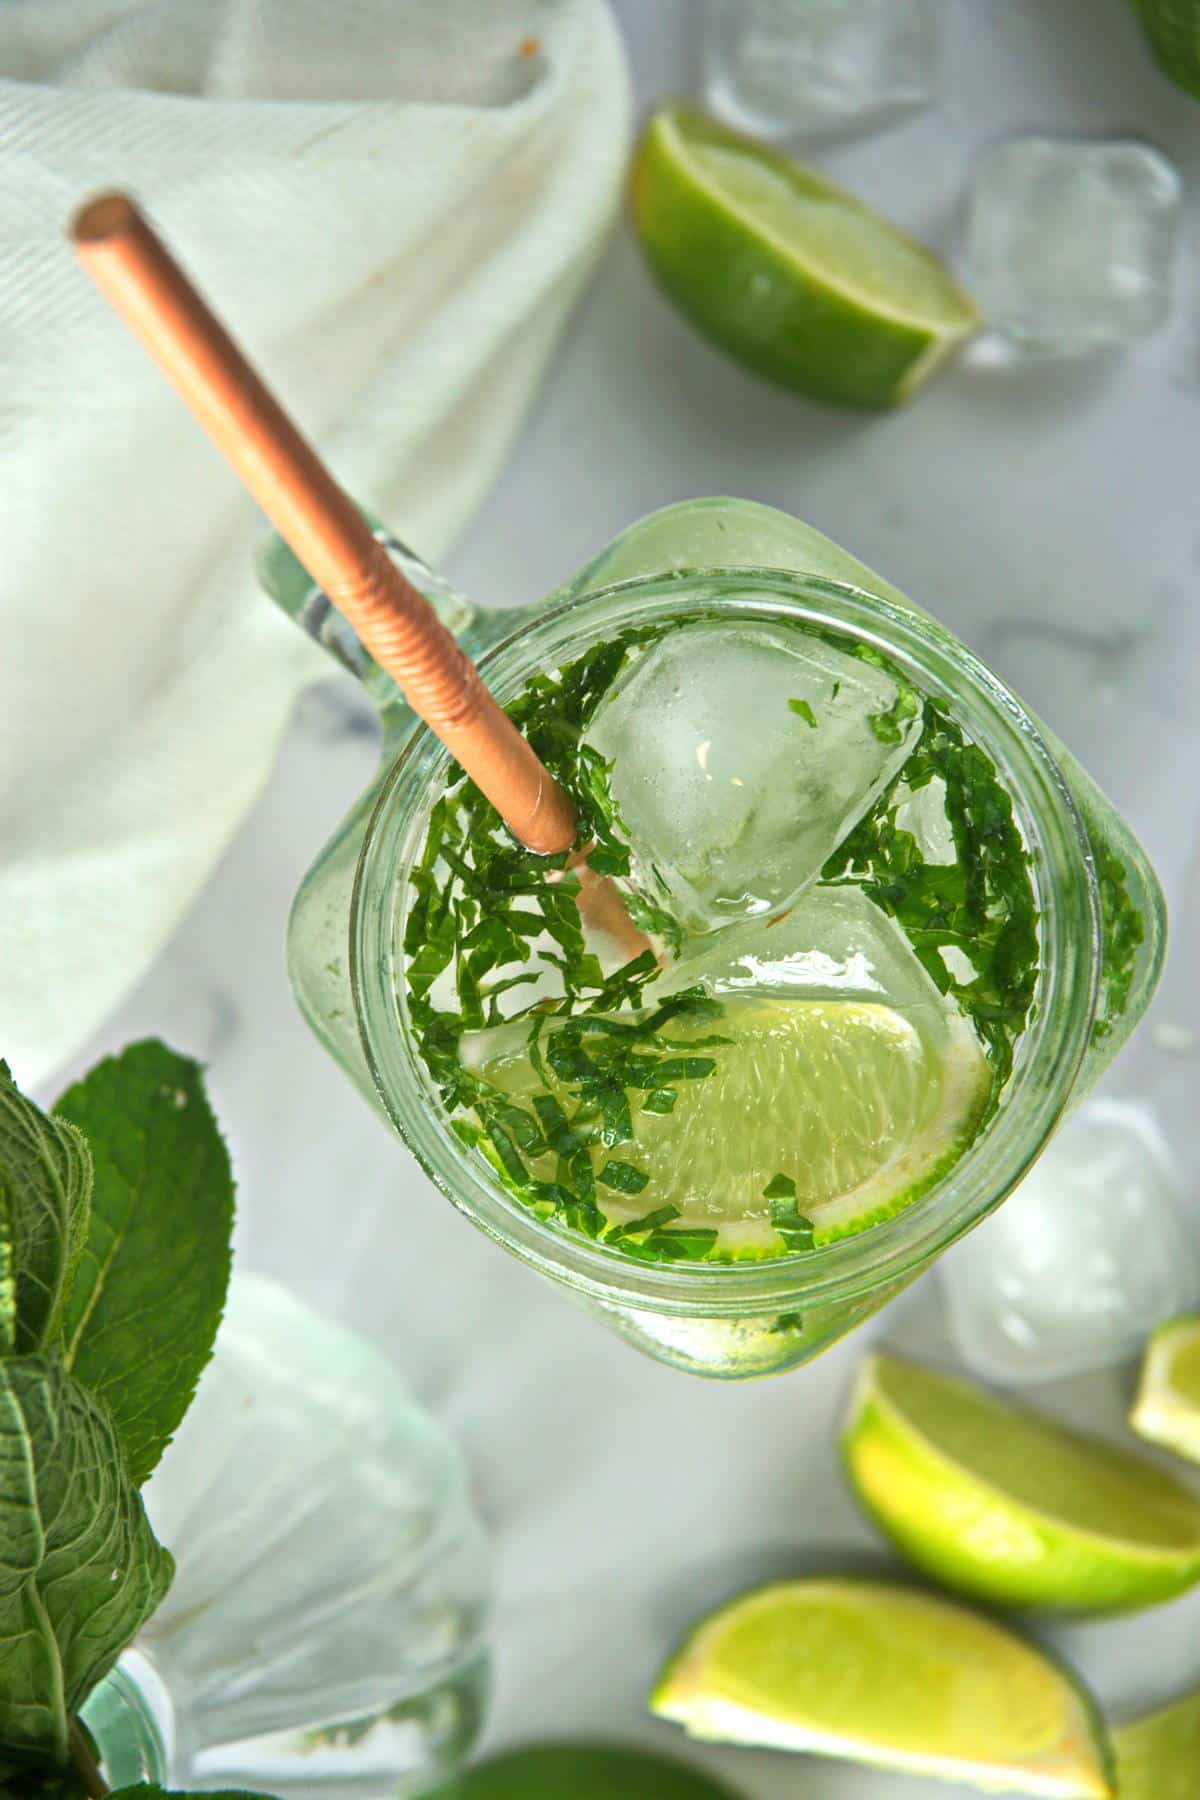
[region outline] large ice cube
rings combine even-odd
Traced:
[[[612,789],[635,850],[638,884],[701,933],[736,919],[780,911],[817,877],[824,862],[900,769],[920,731],[919,707],[905,716],[897,682],[884,671],[796,627],[731,620],[698,623],[675,630],[642,654],[596,714],[587,738],[613,764]]]
[[[646,998],[650,1000],[702,982],[716,997],[754,992],[804,1000],[861,1000],[883,1003],[905,1013],[944,1014],[947,1004],[920,962],[902,928],[856,887],[816,887],[804,894],[790,911],[775,921],[760,917],[731,926],[718,934],[691,940],[681,957],[668,966]]]
[[[712,109],[740,128],[768,136],[814,135],[876,128],[904,112],[929,102],[936,93],[943,0],[707,0],[703,20],[703,67],[706,96]]]
[[[1031,1383],[1071,1374],[1133,1356],[1157,1323],[1194,1307],[1200,1296],[1200,1269],[1170,1153],[1153,1114],[1139,1102],[1092,1098],[1066,1124],[1019,1188],[996,1213],[942,1260],[941,1271],[953,1332],[964,1359],[984,1378]]]
[[[1028,136],[1001,144],[986,155],[977,173],[971,200],[969,232],[969,279],[989,325],[1026,349],[1047,354],[1075,354],[1141,339],[1162,327],[1170,313],[1175,235],[1181,195],[1180,177],[1165,157],[1149,146],[1132,140],[1090,141]]]

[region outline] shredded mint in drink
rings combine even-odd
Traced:
[[[536,1216],[642,1261],[706,1262],[800,1254],[895,1214],[946,1177],[996,1107],[1035,998],[1039,922],[1027,848],[998,770],[937,700],[917,692],[881,652],[848,636],[769,618],[694,616],[624,633],[526,685],[508,712],[574,802],[593,873],[613,878],[654,948],[630,959],[580,918],[578,874],[515,844],[492,807],[456,767],[431,812],[420,861],[411,876],[405,935],[407,1007],[419,1048],[459,1137]],[[1103,872],[1129,908],[1120,869]],[[1134,944],[1128,917],[1117,935]]]

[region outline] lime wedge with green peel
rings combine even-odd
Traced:
[[[1153,55],[1160,68],[1177,86],[1196,97],[1200,97],[1200,0],[1131,0],[1132,7],[1140,19]]]
[[[464,1772],[448,1790],[446,1800],[739,1800],[732,1789],[676,1761],[639,1750],[604,1744],[568,1742],[525,1747],[497,1755]]]
[[[859,1580],[804,1580],[772,1586],[740,1598],[703,1621],[663,1670],[650,1698],[651,1709],[699,1738],[851,1759],[886,1768],[1035,1796],[1109,1796],[1112,1792],[1103,1728],[1085,1691],[1055,1663],[1005,1627],[947,1599],[888,1584]]]
[[[862,408],[888,408],[909,399],[979,322],[977,310],[935,258],[858,200],[784,155],[712,121],[693,107],[672,103],[654,113],[636,153],[631,186],[635,228],[651,268],[670,297],[702,332],[757,373],[818,400]]]
[[[1117,1793],[1120,1800],[1195,1800],[1200,1790],[1200,1693],[1195,1693],[1111,1733],[1117,1772]]]
[[[671,1230],[717,1229],[720,1253],[733,1256],[778,1255],[795,1246],[777,1228],[781,1191],[785,1210],[810,1222],[817,1245],[850,1234],[899,1211],[942,1176],[969,1144],[991,1091],[991,1070],[969,1027],[953,1015],[922,1008],[907,1014],[883,1004],[856,1000],[803,1001],[729,996],[719,1019],[673,1020],[669,1030],[677,1070],[695,1047],[709,1072],[700,1077],[673,1080],[669,1110],[653,1111],[653,1090],[629,1092],[631,1137],[610,1153],[636,1172],[640,1184],[628,1194],[600,1185],[596,1194],[610,1227],[665,1207],[675,1209]],[[587,1129],[587,1104],[554,1074],[553,1027],[543,1034],[536,1070],[529,1048],[529,1027],[523,1023],[464,1039],[464,1053],[489,1083],[519,1103],[549,1092],[577,1133]],[[588,1039],[588,1055],[598,1061],[622,1040],[600,1035]],[[534,1177],[555,1179],[555,1159],[549,1155],[529,1161]]]
[[[998,1605],[1084,1612],[1137,1610],[1176,1596],[1200,1579],[1200,1500],[1155,1464],[1000,1401],[968,1384],[886,1355],[869,1358],[859,1377],[843,1439],[844,1462],[855,1493],[876,1524],[911,1561],[944,1584]]]
[[[1165,1447],[1190,1460],[1200,1462],[1200,1316],[1171,1321],[1156,1330],[1147,1347],[1138,1395],[1130,1422],[1134,1430],[1148,1440]]]

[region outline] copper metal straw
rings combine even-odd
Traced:
[[[571,849],[577,829],[570,800],[486,689],[475,668],[416,588],[397,570],[351,501],[270,393],[132,201],[114,192],[84,204],[72,223],[71,236],[82,265],[179,392],[296,556],[421,717],[497,809],[516,838],[532,850],[549,855]]]

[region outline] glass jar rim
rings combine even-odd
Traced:
[[[1040,1152],[1067,1102],[1089,1042],[1103,954],[1099,891],[1087,830],[1068,787],[1034,720],[1010,690],[934,619],[862,587],[784,569],[745,567],[671,569],[579,593],[520,623],[479,661],[486,682],[504,705],[536,671],[559,666],[601,636],[719,605],[721,614],[782,620],[859,639],[890,657],[922,692],[949,700],[956,718],[999,768],[1032,854],[1040,909],[1041,958],[1034,1011],[997,1109],[972,1146],[930,1193],[863,1232],[796,1255],[763,1261],[682,1265],[646,1263],[537,1218],[451,1130],[438,1091],[411,1038],[397,953],[396,906],[451,759],[427,727],[417,727],[383,781],[359,854],[351,906],[350,978],[363,1048],[382,1106],[426,1173],[447,1197],[508,1250],[603,1305],[629,1305],[682,1316],[736,1316],[785,1308],[801,1295],[808,1304],[838,1303],[883,1283],[903,1281],[1000,1203]]]

